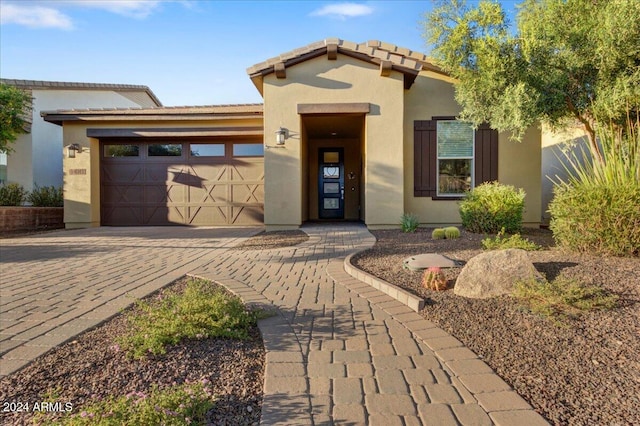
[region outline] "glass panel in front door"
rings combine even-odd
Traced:
[[[318,173],[319,215],[320,219],[344,219],[344,152],[342,148],[319,148],[319,163]]]

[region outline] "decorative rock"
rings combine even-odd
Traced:
[[[518,281],[524,281],[532,279],[543,280],[542,275],[536,270],[528,256],[526,251],[519,249],[509,249],[486,252],[473,257],[462,269],[455,283],[454,294],[465,297],[482,299],[511,293],[514,285]]]
[[[416,255],[403,260],[403,266],[405,269],[409,269],[413,271],[422,271],[430,267],[452,268],[458,266],[459,266],[454,260],[442,255],[434,253],[428,253],[426,254]]]

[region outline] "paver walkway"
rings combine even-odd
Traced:
[[[274,307],[278,314],[259,323],[267,352],[266,359],[262,424],[427,425],[541,425],[547,423],[482,361],[457,340],[394,299],[344,273],[343,258],[349,254],[372,245],[375,241],[363,225],[340,224],[303,227],[310,236],[309,242],[293,247],[259,251],[227,250],[260,229],[190,228],[104,228],[54,233],[25,238],[0,241],[0,373],[9,374],[42,353],[116,313],[121,308],[188,272],[223,284],[247,301]]]

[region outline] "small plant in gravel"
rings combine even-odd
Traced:
[[[447,282],[445,277],[440,267],[430,267],[424,271],[422,280],[422,284],[424,288],[435,291],[441,291],[446,290],[447,286]]]
[[[132,392],[127,395],[89,403],[81,408],[79,413],[64,417],[55,423],[69,426],[94,425],[191,425],[204,424],[206,420],[205,415],[214,404],[212,395],[208,391],[203,383],[194,383],[161,390],[154,386],[148,393],[138,392]]]
[[[585,285],[574,279],[559,278],[551,282],[533,280],[516,283],[513,295],[522,301],[532,311],[556,320],[576,317],[585,311],[598,310],[612,310],[616,305],[618,297],[602,288],[594,285]]]
[[[437,228],[433,230],[431,235],[432,237],[432,239],[445,239],[446,237],[446,233],[444,229],[442,228]]]
[[[497,233],[504,227],[508,233],[519,232],[522,225],[524,206],[525,193],[523,189],[517,189],[510,185],[504,185],[497,182],[487,182],[476,187],[465,195],[464,199],[459,203],[459,210],[464,228],[471,232],[480,233]]]
[[[0,206],[21,206],[25,199],[28,193],[21,185],[14,183],[4,185],[0,185]]]
[[[515,248],[531,251],[540,250],[541,246],[525,238],[523,238],[517,233],[507,237],[505,235],[505,228],[501,228],[503,229],[493,238],[488,237],[482,240],[482,245],[485,250],[497,250]]]
[[[203,280],[193,279],[187,283],[183,293],[168,291],[160,294],[152,301],[139,301],[134,311],[126,317],[132,330],[118,341],[133,359],[140,359],[149,354],[158,355],[166,353],[166,346],[176,344],[184,339],[198,339],[212,337],[224,337],[240,339],[248,339],[248,330],[263,313],[256,311],[247,311],[239,298],[235,297]]]
[[[401,227],[403,232],[407,233],[411,233],[415,232],[419,225],[419,220],[416,215],[404,213],[401,218]]]
[[[453,226],[445,228],[444,229],[446,239],[455,239],[460,237],[460,231],[457,227]]]

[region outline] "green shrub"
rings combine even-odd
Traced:
[[[26,199],[36,207],[63,207],[63,192],[62,188],[58,188],[51,186],[39,187],[36,183],[34,190],[27,195]]]
[[[516,190],[513,186],[501,184],[497,182],[488,182],[478,186],[466,194],[464,199],[460,203],[459,210],[463,225],[469,232],[484,233],[497,233],[503,228],[509,233],[519,232],[522,226],[525,193],[523,189]]]
[[[432,237],[432,239],[444,239],[446,238],[446,234],[444,229],[442,228],[437,228],[433,230],[431,235]]]
[[[495,250],[515,248],[531,251],[540,250],[540,246],[529,240],[520,236],[520,234],[514,234],[507,238],[505,238],[505,229],[503,228],[493,239],[489,237],[482,240],[482,245],[485,250]]]
[[[27,191],[20,185],[15,183],[11,183],[6,185],[0,185],[0,206],[21,206],[25,199],[27,195]]]
[[[577,251],[595,253],[605,255],[627,256],[640,255],[640,121],[634,125],[630,123],[622,138],[614,129],[599,132],[603,155],[603,161],[593,160],[591,155],[583,151],[564,154],[570,176],[566,181],[555,181],[554,197],[549,206],[551,216],[550,227],[557,245]]]
[[[221,289],[204,280],[191,279],[182,293],[168,291],[159,295],[155,300],[138,302],[135,309],[127,318],[131,330],[123,337],[118,340],[124,349],[135,359],[143,358],[150,353],[156,355],[166,353],[166,346],[176,344],[185,339],[197,339],[211,337],[224,337],[242,339],[248,338],[249,328],[254,325],[261,313],[247,311],[239,298],[230,295]]]
[[[406,233],[415,232],[419,225],[419,221],[416,215],[410,214],[403,214],[401,218],[401,226],[402,230]]]
[[[460,237],[460,230],[456,227],[453,226],[451,227],[444,228],[445,236],[448,239],[455,239]]]
[[[618,299],[616,295],[596,286],[585,285],[575,280],[562,278],[558,278],[552,282],[542,282],[535,280],[515,283],[514,296],[519,299],[532,311],[557,320],[576,317],[585,311],[598,310],[609,310],[615,307]]]
[[[62,425],[78,426],[85,425],[181,425],[202,424],[206,423],[206,413],[214,404],[214,398],[201,382],[160,390],[154,385],[148,393],[137,391],[118,397],[112,396],[104,400],[91,402],[81,408],[79,413],[63,417],[60,421]]]

